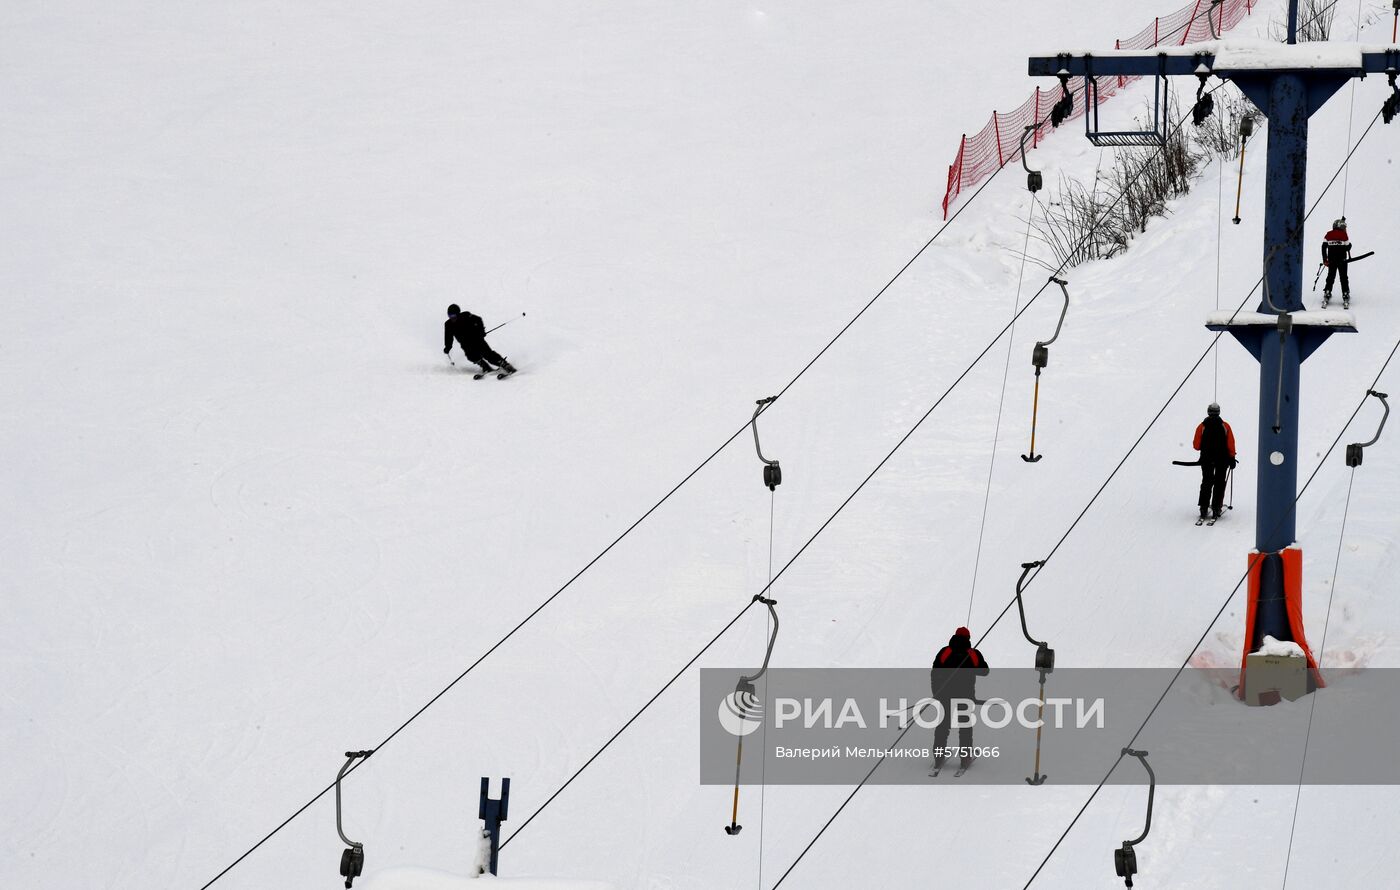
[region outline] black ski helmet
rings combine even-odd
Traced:
[[[448,317],[453,317],[460,314],[460,307],[454,303],[448,306],[447,311]]]
[[[1213,402],[1208,407],[1207,411],[1209,416],[1219,416],[1221,410],[1219,404]]]

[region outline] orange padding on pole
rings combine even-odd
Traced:
[[[1305,636],[1302,609],[1302,551],[1297,548],[1287,548],[1280,552],[1282,562],[1286,611],[1290,632],[1294,642],[1302,648],[1316,688],[1325,688],[1326,684],[1319,670]],[[1240,690],[1244,690],[1245,659],[1250,653],[1254,632],[1262,569],[1266,555],[1255,552],[1249,555],[1246,626],[1241,664]]]

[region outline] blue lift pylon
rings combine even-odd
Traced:
[[[1207,43],[1208,53],[1188,45],[1142,52],[1110,51],[1098,55],[1065,53],[1028,60],[1031,76],[1195,76],[1203,81],[1211,76],[1234,82],[1269,120],[1263,256],[1267,256],[1264,299],[1256,312],[1209,319],[1208,329],[1229,331],[1260,363],[1257,470],[1256,552],[1249,555],[1252,579],[1244,655],[1256,649],[1264,634],[1296,642],[1308,652],[1301,619],[1301,571],[1273,571],[1285,550],[1297,550],[1294,508],[1297,492],[1301,365],[1332,333],[1356,331],[1350,312],[1307,312],[1302,301],[1309,118],[1348,81],[1371,73],[1393,75],[1400,69],[1400,48],[1366,52],[1356,44],[1297,44],[1298,0],[1289,0],[1289,43],[1261,51],[1257,43],[1232,45],[1230,40]],[[1300,555],[1291,552],[1288,564],[1301,566]]]

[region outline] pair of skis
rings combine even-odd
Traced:
[[[1224,515],[1222,513],[1222,516],[1200,517],[1196,520],[1195,525],[1199,527],[1203,525],[1212,526]]]
[[[497,380],[503,380],[515,373],[514,371],[499,371],[498,369],[489,371],[479,371],[473,374],[473,380],[480,380],[489,375],[494,373]]]
[[[974,758],[970,758],[966,761],[960,763],[954,774],[954,778],[960,778],[967,772]],[[930,769],[928,775],[934,778],[938,777],[943,768],[943,763],[936,761]]]

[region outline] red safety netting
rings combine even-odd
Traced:
[[[1039,87],[1016,109],[1006,113],[994,111],[990,120],[977,134],[963,137],[954,162],[949,168],[946,192],[942,205],[945,220],[950,206],[963,190],[975,186],[1005,164],[1018,159],[1019,141],[1026,127],[1042,120],[1061,95],[1058,86],[1043,90]],[[1258,0],[1226,0],[1212,10],[1211,0],[1194,0],[1172,14],[1155,19],[1153,23],[1131,37],[1115,41],[1117,49],[1138,50],[1160,46],[1183,45],[1212,39],[1211,28],[1220,33],[1230,30],[1252,11]],[[1099,80],[1097,98],[1100,105],[1138,77],[1112,77]],[[1074,110],[1067,120],[1074,120],[1085,115],[1084,78],[1070,78],[1069,86],[1074,99]],[[1036,147],[1044,137],[1039,129],[1032,133],[1029,147]]]

